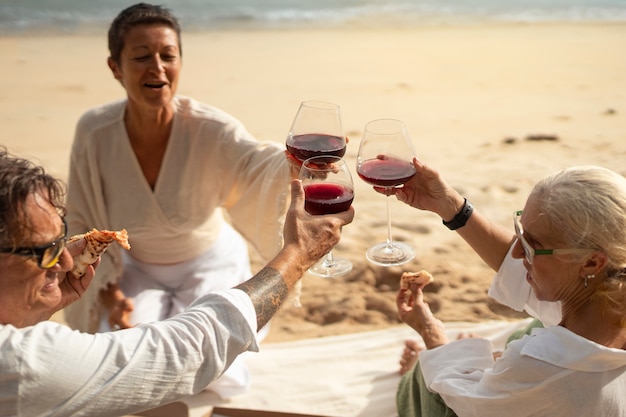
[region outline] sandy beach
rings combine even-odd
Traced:
[[[219,107],[238,117],[259,140],[283,142],[299,102],[310,98],[340,103],[346,131],[350,139],[346,156],[355,177],[355,223],[345,228],[335,254],[349,258],[355,266],[351,274],[330,280],[305,275],[301,297],[302,307],[285,306],[275,319],[267,342],[346,333],[401,325],[396,318],[395,296],[401,271],[427,269],[436,277],[427,295],[435,314],[444,321],[477,321],[525,317],[489,301],[486,292],[493,274],[456,234],[447,230],[437,216],[412,209],[392,199],[393,236],[417,247],[417,258],[402,267],[386,268],[371,266],[363,256],[368,247],[386,238],[385,199],[356,177],[354,163],[364,123],[377,118],[397,118],[406,122],[419,158],[435,167],[483,213],[510,228],[512,212],[523,207],[528,192],[536,179],[567,166],[586,164],[602,165],[626,175],[626,62],[626,24],[499,24],[480,26],[446,26],[393,29],[354,27],[339,29],[226,30],[183,34],[184,67],[179,93]],[[76,121],[86,109],[122,97],[124,93],[106,67],[106,38],[98,35],[0,38],[0,63],[5,82],[0,95],[0,114],[3,131],[0,143],[16,154],[38,160],[57,176],[67,179],[68,159]]]

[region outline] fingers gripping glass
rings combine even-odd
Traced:
[[[525,238],[523,229],[520,220],[522,213],[521,209],[520,211],[515,211],[513,215],[514,225],[517,239],[521,244],[524,251],[527,262],[532,265],[535,256],[540,255],[567,254],[583,253],[590,250],[582,248],[562,249],[536,249],[531,246]]]
[[[53,242],[43,245],[31,247],[5,248],[0,249],[0,253],[9,253],[20,256],[35,258],[39,267],[43,269],[50,269],[56,265],[65,247],[67,238],[67,224],[64,218],[62,218],[63,226],[63,231],[61,236]]]
[[[345,161],[338,157],[330,155],[311,157],[304,161],[301,167],[299,177],[302,182],[305,194],[305,210],[312,215],[319,215],[337,213],[347,210],[352,204],[354,197],[354,187],[352,177]],[[334,256],[332,249],[327,255],[309,269],[309,273],[326,278],[334,277],[348,273],[352,270],[353,266],[348,259]]]

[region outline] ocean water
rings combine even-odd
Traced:
[[[469,24],[492,22],[609,21],[626,23],[626,0],[166,0],[153,2],[168,7],[178,16],[185,31],[230,28],[273,28],[315,26],[338,26],[351,24],[370,25],[393,23],[399,25],[440,25],[464,23]],[[0,35],[38,33],[77,33],[93,31],[101,33],[119,11],[138,1],[112,0],[0,0]]]

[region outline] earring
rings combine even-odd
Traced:
[[[587,288],[588,286],[588,280],[591,279],[595,278],[595,274],[587,274],[584,279],[584,288]]]

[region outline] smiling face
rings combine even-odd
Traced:
[[[119,62],[109,58],[108,63],[115,77],[123,85],[126,90],[130,106],[136,107],[142,111],[159,110],[169,106],[177,90],[179,77],[182,66],[178,37],[175,30],[166,25],[157,24],[135,26],[127,32]]]
[[[43,269],[38,266],[36,259],[12,254],[0,254],[0,307],[0,323],[23,327],[48,319],[60,303],[62,295],[59,285],[73,264],[71,256],[65,248],[57,264],[49,269]],[[56,210],[42,194],[30,194],[25,203],[25,207],[30,223],[30,229],[35,230],[29,236],[25,236],[19,246],[37,246],[47,244],[58,239],[64,230],[62,220]]]

